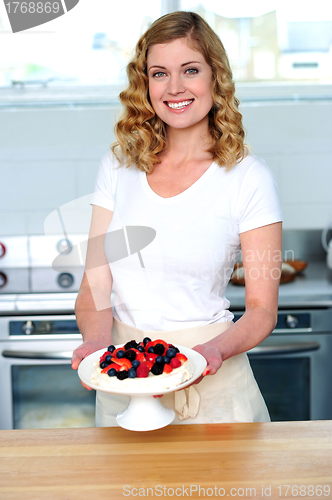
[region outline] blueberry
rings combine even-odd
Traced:
[[[140,361],[139,361],[135,359],[136,360],[132,361],[132,367],[136,369],[138,369],[136,368],[140,365]]]
[[[169,364],[171,360],[171,358],[167,356],[164,356],[164,362],[165,364]]]
[[[133,367],[129,369],[128,372],[128,378],[136,378],[136,372],[135,367],[134,369]]]
[[[145,337],[143,340],[144,347],[148,342],[151,342],[151,339],[149,337]]]
[[[142,346],[138,346],[138,348],[137,348],[140,352],[144,352],[144,347]]]
[[[162,356],[157,356],[155,360],[155,362],[160,364],[164,364],[164,357]]]
[[[155,347],[151,346],[149,347],[147,352],[150,353],[154,353],[154,348]]]
[[[172,358],[176,356],[176,350],[173,348],[169,348],[166,352],[166,356],[170,358]]]
[[[110,345],[107,350],[112,353],[115,349],[115,346],[114,345]]]
[[[103,369],[107,366],[109,365],[109,362],[108,364],[105,360],[100,363],[100,368]]]
[[[125,356],[125,351],[121,350],[117,352],[116,355],[118,359],[124,358]]]
[[[110,364],[112,359],[112,356],[110,355],[106,355],[105,360],[107,364]]]
[[[107,372],[110,377],[115,376],[117,372],[116,369],[112,368],[109,370],[107,371],[109,372]]]

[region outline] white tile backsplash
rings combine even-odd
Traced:
[[[61,208],[69,232],[86,232],[90,210],[87,197],[93,190],[100,159],[114,139],[113,128],[118,109],[99,106],[64,107],[58,108],[15,108],[2,110],[0,118],[0,182],[3,187],[0,202],[0,235],[44,234],[44,220],[49,214]],[[253,148],[253,153],[264,158],[274,174],[278,186],[284,214],[284,228],[289,229],[322,229],[332,218],[332,101],[308,101],[245,103],[241,106],[245,127],[248,133],[247,140]],[[82,212],[82,199],[86,206]]]

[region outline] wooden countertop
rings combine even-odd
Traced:
[[[121,428],[97,428],[0,431],[0,499],[4,500],[103,499],[114,500],[128,498],[268,498],[272,499],[289,498],[332,499],[332,421],[311,422],[222,424],[169,426],[159,430],[141,433],[128,431]]]

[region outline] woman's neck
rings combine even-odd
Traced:
[[[171,128],[167,130],[167,145],[163,156],[171,159],[173,158],[176,162],[191,161],[212,158],[212,155],[207,151],[211,145],[211,140],[208,129],[204,130],[178,129]]]

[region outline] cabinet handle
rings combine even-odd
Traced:
[[[48,351],[25,351],[7,350],[2,351],[2,356],[6,358],[25,359],[29,359],[52,360],[70,360],[72,357],[72,351],[56,351],[52,352]]]

